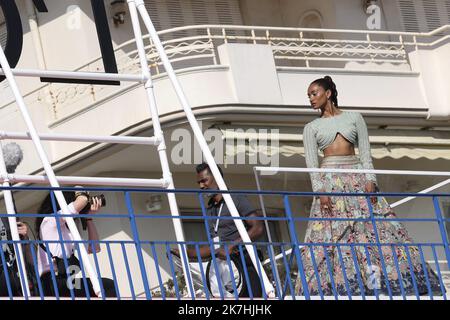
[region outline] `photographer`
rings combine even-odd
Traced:
[[[214,242],[229,242],[226,253],[224,246],[215,249],[215,256],[220,259],[216,262],[225,265],[224,269],[229,270],[226,262],[228,253],[230,258],[236,265],[239,274],[243,276],[244,272],[244,268],[240,254],[239,247],[242,243],[238,230],[233,219],[212,219],[208,221],[210,231],[210,235]],[[208,195],[209,199],[206,211],[206,215],[212,217],[231,217],[231,214],[225,202],[221,193],[215,191],[220,190],[210,169],[208,164],[203,163],[196,166],[197,178],[197,182],[202,190],[212,190]],[[250,218],[259,216],[245,195],[231,195],[240,216],[248,218],[243,220],[245,226],[251,241],[255,241],[261,238],[264,231],[262,220],[252,219]],[[243,248],[245,265],[253,297],[262,297],[262,292],[261,281],[245,247]],[[241,281],[242,287],[237,289],[240,297],[250,297],[247,281]],[[201,259],[211,259],[211,250],[210,246],[202,246],[199,249]],[[187,248],[187,254],[190,260],[196,262],[198,258],[195,248]],[[179,249],[172,249],[171,251],[175,256],[180,257]],[[210,263],[206,272],[208,278],[209,276],[209,270],[214,271]],[[258,257],[261,261],[262,252],[257,250]],[[227,291],[232,291],[232,286],[228,285]],[[219,170],[223,177],[222,171],[219,166]],[[210,282],[206,283],[210,286]]]
[[[59,296],[70,297],[70,291],[67,281],[69,275],[65,268],[63,250],[61,243],[48,243],[40,245],[38,257],[38,267],[44,293],[45,296],[55,296],[55,289],[53,283],[50,264],[47,253],[49,251],[52,260]],[[93,219],[88,216],[97,213],[102,205],[102,200],[99,196],[90,197],[88,193],[84,191],[79,191],[75,192],[63,192],[65,198],[68,204],[68,208],[71,214],[81,214],[80,219],[84,220],[87,228],[89,240],[98,241],[98,234]],[[36,229],[41,240],[45,241],[52,240],[61,240],[57,229],[58,225],[55,217],[49,216],[47,217],[39,217],[36,221]],[[80,263],[74,254],[74,243],[64,242],[64,248],[65,254],[69,268],[74,266],[80,268]],[[73,241],[73,237],[66,223],[65,219],[62,215],[59,219],[62,240],[67,241]],[[44,215],[54,213],[52,202],[51,193],[44,200],[40,206],[39,213]],[[106,297],[112,297],[116,296],[114,282],[110,279],[102,278],[102,282]],[[73,289],[74,295],[78,297],[84,297],[86,294],[83,281],[78,281]],[[87,279],[89,292],[91,296],[96,296],[93,290],[91,281]],[[96,242],[95,247],[96,252],[100,252],[100,246]],[[92,247],[90,244],[88,248],[88,253],[92,253]],[[60,214],[60,207],[55,200],[58,212]]]
[[[15,254],[13,244],[4,243],[2,245],[2,249],[5,260],[5,265],[0,258],[0,297],[9,296],[6,277],[8,277],[12,296],[21,296],[22,294],[21,286],[17,266],[17,260]],[[0,238],[4,241],[8,241],[12,240],[8,218],[4,217],[1,217],[0,222]],[[21,240],[28,240],[28,226],[24,223],[20,221],[17,221],[18,232]],[[23,245],[25,262],[27,271],[32,267],[32,259],[29,244]],[[29,274],[29,279],[31,282],[31,278]]]

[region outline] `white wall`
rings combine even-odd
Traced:
[[[76,0],[78,1],[60,0],[51,0],[46,2],[49,12],[47,13],[38,13],[42,42],[47,68],[51,70],[72,70],[99,56],[100,51],[90,1]],[[66,11],[71,6],[78,6],[80,9],[79,14],[72,15]],[[76,52],[76,54],[70,54]]]
[[[421,47],[417,50],[411,51],[409,55],[411,63],[414,69],[421,72],[420,84],[426,98],[427,104],[430,107],[429,118],[433,119],[450,120],[450,82],[448,78],[448,73],[450,70],[450,61],[448,58],[450,55],[450,43],[448,40],[442,42],[436,46],[429,48]]]

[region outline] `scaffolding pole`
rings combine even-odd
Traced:
[[[130,5],[133,4],[138,10],[144,22],[146,28],[149,33],[150,37],[153,42],[175,91],[182,106],[195,137],[200,146],[206,161],[208,164],[218,186],[221,191],[228,191],[227,187],[223,178],[220,173],[217,165],[205,139],[184,92],[171,64],[147,11],[143,0],[127,0]],[[240,219],[233,219],[238,230],[240,236],[245,245],[247,251],[256,270],[261,270],[260,275],[263,281],[266,293],[270,298],[275,296],[274,288],[263,268],[258,268],[258,264],[256,255],[251,244],[251,240],[243,223]],[[223,192],[223,197],[231,215],[235,218],[240,218],[239,213],[230,194]]]
[[[163,179],[167,181],[169,189],[175,189],[173,180],[168,161],[166,150],[166,146],[159,119],[154,92],[154,88],[150,72],[147,61],[143,40],[142,33],[139,22],[139,18],[135,1],[133,0],[128,0],[128,5],[138,52],[143,76],[147,80],[144,85],[150,110],[155,137],[160,141],[158,148],[159,157],[163,175]],[[190,298],[195,298],[195,292],[190,284],[192,277],[186,247],[179,243],[178,248],[182,262],[183,274]],[[172,219],[176,238],[178,242],[185,242],[184,232],[182,226],[181,219]],[[167,196],[172,217],[179,217],[179,212],[176,198],[174,193],[168,193]],[[186,256],[186,259],[181,258]]]
[[[8,216],[9,214],[8,220],[10,228],[12,240],[17,242],[17,250],[15,245],[14,247],[14,251],[19,272],[18,274],[22,291],[22,295],[26,298],[30,296],[25,260],[23,254],[22,244],[17,241],[21,240],[18,231],[17,224],[17,220],[15,216],[16,212],[15,210],[13,198],[11,190],[4,190],[4,197]],[[0,140],[0,174],[5,175],[7,174],[6,164],[5,163],[2,145]],[[5,179],[1,182],[3,187],[10,187],[9,179]]]

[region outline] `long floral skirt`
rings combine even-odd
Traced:
[[[403,295],[427,295],[431,292],[435,295],[441,295],[446,290],[441,288],[438,277],[425,262],[422,254],[417,246],[409,245],[413,242],[402,223],[390,220],[397,218],[384,197],[376,197],[377,201],[372,206],[373,216],[384,221],[376,221],[376,230],[372,220],[356,221],[350,219],[366,219],[371,217],[367,197],[347,196],[331,196],[332,207],[331,214],[321,213],[319,198],[314,198],[309,218],[343,218],[351,220],[309,220],[304,243],[310,244],[301,249],[301,255],[306,281],[310,295],[319,295],[330,296],[337,295],[354,296],[382,294]],[[322,173],[321,178],[328,192],[356,193],[363,192],[367,181],[365,174],[341,173]],[[333,156],[324,158],[322,168],[363,169],[357,156]],[[295,290],[297,294],[304,295],[300,273],[296,281]],[[377,245],[377,237],[381,245]]]

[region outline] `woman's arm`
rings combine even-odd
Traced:
[[[304,127],[303,136],[303,141],[304,145],[305,155],[306,164],[308,168],[319,168],[318,153],[318,146],[314,132],[309,123]],[[314,192],[321,192],[325,191],[323,184],[320,178],[320,173],[310,173],[310,175],[312,186]]]
[[[87,218],[82,217],[82,219],[86,219],[87,221],[88,240],[93,241],[94,241],[95,252],[100,252],[101,250],[100,244],[97,242],[99,239],[98,231],[92,218],[88,216]],[[93,196],[93,200],[88,214],[94,214],[98,212],[100,210],[101,206],[101,200]],[[92,251],[93,246],[89,244],[88,249],[88,253],[93,253],[93,249]]]
[[[363,168],[371,170],[374,169],[372,161],[369,138],[367,127],[365,122],[361,114],[357,113],[356,124],[358,139],[358,143],[359,155]],[[366,174],[366,179],[376,184],[376,178],[375,174]]]
[[[80,194],[82,195],[77,195],[76,199],[74,200],[73,204],[75,211],[80,212],[88,203],[88,198],[87,194]]]

